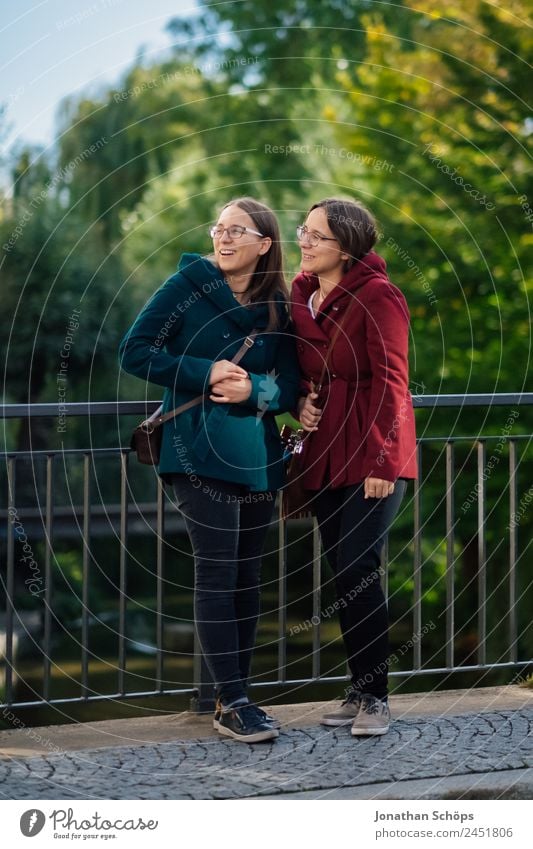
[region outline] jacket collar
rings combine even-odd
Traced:
[[[317,315],[317,323],[339,299],[347,299],[347,295],[355,295],[358,289],[373,278],[378,278],[388,280],[386,273],[386,262],[374,252],[370,252],[357,261],[336,286],[331,291],[321,305]],[[295,303],[304,303],[307,308],[307,303],[312,293],[317,289],[319,284],[317,276],[301,273],[295,279],[293,283],[293,296]]]
[[[254,328],[263,329],[268,325],[268,308],[266,304],[258,304],[250,308],[243,307],[235,298],[221,270],[207,258],[198,254],[186,253],[181,256],[178,269],[204,297],[213,302],[221,312],[247,334]]]

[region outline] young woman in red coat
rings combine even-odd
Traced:
[[[314,205],[297,233],[302,254],[301,271],[292,285],[292,312],[297,338],[298,355],[303,378],[303,395],[299,403],[299,420],[306,431],[304,484],[311,492],[324,550],[335,577],[341,627],[351,673],[351,686],[340,708],[324,716],[321,723],[334,727],[351,723],[353,736],[386,734],[391,719],[387,702],[388,640],[388,613],[381,585],[380,555],[389,529],[397,513],[409,479],[417,477],[414,417],[408,385],[408,346],[409,314],[404,295],[387,278],[385,262],[372,249],[378,237],[374,217],[359,203],[329,198]],[[341,322],[341,330],[332,349],[322,387],[318,386],[330,340]]]

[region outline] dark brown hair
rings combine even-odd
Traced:
[[[284,274],[280,232],[276,216],[270,208],[262,203],[250,197],[242,197],[230,201],[224,205],[223,209],[233,206],[237,206],[249,215],[258,231],[263,235],[271,238],[272,244],[267,252],[258,257],[258,261],[251,280],[249,292],[251,302],[268,302],[269,320],[267,331],[279,329],[288,323],[288,302],[289,296]]]
[[[316,203],[310,208],[309,212],[317,208],[323,208],[326,212],[328,224],[333,234],[338,241],[342,252],[347,253],[349,257],[345,264],[344,270],[345,274],[356,262],[367,254],[376,243],[378,236],[376,222],[373,216],[365,206],[357,201],[332,198],[327,198]]]

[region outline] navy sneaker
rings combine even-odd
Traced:
[[[255,706],[257,711],[262,715],[263,721],[269,724],[272,728],[279,729],[281,728],[281,722],[274,717],[269,715],[260,708]],[[222,712],[222,705],[220,700],[217,700],[213,720],[213,728],[218,731],[220,719]]]
[[[271,740],[279,737],[279,730],[263,720],[265,713],[250,702],[221,712],[218,721],[218,733],[243,742],[253,743]]]

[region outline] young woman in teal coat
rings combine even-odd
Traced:
[[[278,737],[276,723],[248,699],[246,693],[259,610],[261,557],[277,491],[284,483],[283,454],[275,416],[296,407],[299,390],[299,369],[288,314],[288,295],[283,275],[280,236],[276,218],[269,208],[248,197],[226,204],[210,232],[214,254],[208,258],[195,254],[183,254],[178,269],[149,300],[120,345],[121,367],[129,372],[164,387],[164,413],[205,392],[205,401],[164,424],[159,472],[172,485],[192,543],[195,563],[195,620],[203,652],[215,683],[218,701],[214,724],[221,734],[250,743]],[[230,362],[253,329],[259,332],[238,365]]]

